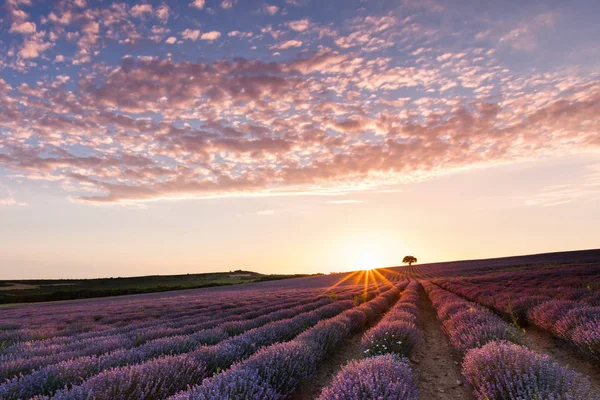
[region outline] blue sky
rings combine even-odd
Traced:
[[[249,268],[262,272],[311,272],[355,269],[364,264],[394,265],[409,251],[427,261],[597,247],[594,233],[598,224],[600,120],[600,29],[596,21],[600,6],[597,1],[403,1],[215,0],[180,2],[146,1],[127,2],[4,0],[0,14],[0,278],[110,276]]]

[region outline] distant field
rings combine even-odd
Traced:
[[[178,275],[96,279],[68,280],[22,280],[0,281],[0,304],[54,301],[148,293],[187,289],[241,284],[246,283],[302,277],[307,275],[265,275],[249,271],[238,270],[233,272]]]

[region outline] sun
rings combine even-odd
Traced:
[[[378,235],[374,233],[363,232],[354,234],[344,238],[336,239],[337,243],[333,246],[330,255],[331,264],[339,271],[372,271],[394,265],[395,249],[398,245],[396,242],[391,242],[386,235]]]
[[[366,271],[370,271],[382,267],[381,262],[378,258],[376,254],[366,252],[362,254],[358,265],[359,269]]]

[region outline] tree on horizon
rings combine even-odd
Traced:
[[[413,256],[409,255],[403,258],[402,262],[405,263],[409,264],[410,267],[412,264],[417,262],[417,258]]]

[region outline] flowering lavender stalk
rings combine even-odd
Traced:
[[[319,400],[418,400],[418,391],[415,377],[408,362],[389,354],[360,360],[350,361],[336,376],[331,384],[322,391]]]

